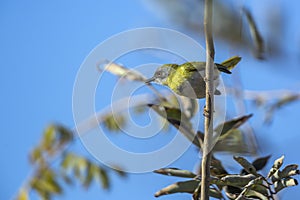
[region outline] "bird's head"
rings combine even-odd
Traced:
[[[148,79],[144,82],[148,84],[151,82],[155,82],[159,84],[166,85],[167,83],[167,78],[168,78],[170,74],[174,72],[178,66],[177,64],[165,64],[161,66],[156,70],[156,71],[153,77],[149,79]]]

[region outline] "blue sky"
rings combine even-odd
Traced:
[[[0,46],[1,69],[0,87],[2,94],[1,102],[2,140],[0,140],[0,151],[3,159],[1,163],[1,179],[0,184],[1,190],[0,199],[11,199],[31,171],[28,161],[28,153],[38,142],[45,127],[52,122],[59,122],[69,127],[74,127],[72,115],[72,93],[77,71],[84,59],[95,46],[109,37],[122,31],[138,27],[155,26],[174,28],[171,24],[161,19],[140,1],[98,1],[94,0],[86,1],[60,1],[56,0],[48,1],[0,1]],[[295,91],[300,89],[299,55],[300,37],[299,22],[299,15],[296,8],[300,4],[291,0],[287,6],[282,0],[281,4],[291,12],[285,13],[286,27],[285,34],[282,39],[289,43],[285,49],[291,55],[286,55],[287,59],[282,59],[260,62],[256,60],[248,54],[242,51],[243,61],[239,71],[245,88],[256,90],[263,88],[263,90],[288,88]],[[256,117],[251,122],[258,134],[258,139],[266,146],[262,153],[273,155],[272,159],[279,157],[283,152],[286,156],[286,163],[299,163],[298,146],[300,137],[296,121],[299,119],[300,103],[298,102],[279,110],[271,126],[262,126],[261,121],[263,113],[260,109],[252,110],[253,106],[249,103],[249,109]],[[65,195],[56,199],[118,199],[126,197],[125,199],[154,199],[153,194],[160,188],[175,181],[175,179],[150,173],[146,174],[133,174],[123,180],[113,175],[112,188],[109,192],[101,190],[95,184],[90,191],[83,190],[79,187],[67,188]],[[191,148],[185,155],[173,165],[193,169],[197,156]],[[284,192],[283,199],[289,199],[300,195],[299,188],[295,187]],[[190,199],[188,195],[174,195],[162,199]],[[79,141],[75,145],[74,149],[79,152],[87,153]],[[281,68],[286,64],[290,65],[290,73]],[[258,16],[261,16],[263,5],[258,8]],[[230,54],[225,46],[223,50],[226,56]],[[256,1],[251,4],[254,10],[254,4],[261,1]],[[191,162],[188,166],[186,162]]]

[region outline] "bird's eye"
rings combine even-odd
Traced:
[[[161,72],[159,72],[158,71],[157,76],[161,76]]]

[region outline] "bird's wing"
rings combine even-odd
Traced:
[[[179,66],[183,67],[186,72],[202,71],[205,70],[205,62],[189,62],[185,63]]]

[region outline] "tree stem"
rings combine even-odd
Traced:
[[[206,115],[204,124],[205,130],[205,134],[203,146],[202,166],[201,193],[201,200],[209,200],[210,172],[210,166],[212,153],[211,152],[212,147],[211,146],[213,135],[213,125],[214,103],[214,53],[215,55],[212,28],[213,4],[213,0],[205,0],[204,11],[204,27],[206,46],[206,79],[205,77],[206,85],[206,104],[205,111]]]

